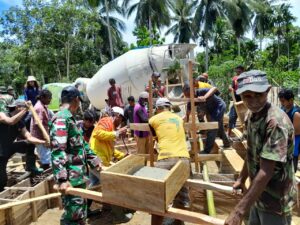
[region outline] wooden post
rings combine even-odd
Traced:
[[[32,220],[34,222],[36,222],[38,218],[37,211],[37,209],[36,202],[32,202],[31,204]],[[34,191],[30,191],[30,198],[35,198],[35,193]]]
[[[36,122],[43,135],[43,136],[47,142],[48,143],[50,143],[50,138],[47,132],[42,124],[42,123],[39,118],[35,110],[32,105],[33,104],[30,104],[29,109],[31,112],[35,122]]]
[[[199,173],[198,154],[197,136],[196,131],[196,123],[195,104],[195,100],[194,96],[195,96],[194,90],[193,79],[193,63],[190,59],[189,61],[188,67],[189,71],[189,76],[190,94],[191,113],[191,120],[192,122],[191,131],[193,142],[194,155],[195,169],[197,173]]]
[[[149,80],[149,100],[148,98],[149,106],[149,120],[152,117],[153,113],[153,95],[152,84],[152,80]],[[153,137],[150,129],[149,136],[149,143],[150,147],[149,145],[150,162],[150,166],[153,167],[154,167],[154,154]]]

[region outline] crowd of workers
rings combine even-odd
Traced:
[[[110,166],[128,155],[114,148],[116,140],[124,140],[128,132],[128,123],[148,123],[153,137],[156,137],[158,158],[155,166],[169,170],[180,160],[189,166],[190,158],[184,126],[184,122],[188,122],[192,104],[187,103],[186,114],[183,118],[172,112],[172,104],[166,97],[166,90],[160,78],[160,73],[154,72],[152,76],[152,97],[156,99],[155,105],[155,115],[150,118],[148,106],[149,90],[148,86],[140,93],[137,103],[132,95],[127,98],[128,104],[124,104],[121,88],[113,78],[109,80],[110,87],[107,92],[106,106],[99,119],[93,110],[84,111],[82,121],[76,121],[75,116],[80,107],[81,95],[76,86],[68,86],[62,89],[60,110],[54,114],[47,107],[52,98],[51,92],[45,89],[41,90],[34,76],[29,76],[24,89],[25,100],[17,99],[12,87],[0,87],[0,191],[4,190],[7,182],[6,166],[9,159],[15,152],[26,153],[26,169],[35,175],[51,167],[59,190],[64,193],[68,187],[87,188],[101,183],[99,172],[102,168]],[[242,189],[244,196],[226,220],[225,224],[240,224],[250,211],[249,224],[290,224],[295,192],[294,174],[297,169],[300,140],[300,109],[295,105],[293,91],[286,89],[281,90],[279,94],[282,109],[276,107],[267,101],[267,96],[271,87],[264,72],[255,70],[245,71],[244,66],[238,66],[229,89],[233,94],[235,101],[243,101],[249,110],[244,127],[247,143],[247,157],[242,171],[234,186],[234,190]],[[237,116],[234,105],[230,108],[228,133],[225,130],[223,121],[226,110],[226,105],[212,81],[208,80],[208,74],[204,73],[194,79],[194,88],[185,83],[182,89],[185,97],[189,99],[191,87],[195,90],[197,115],[200,122],[205,120],[218,122],[219,128],[206,133],[205,147],[201,154],[209,154],[212,150],[217,134],[223,141],[223,147],[228,148],[231,144],[231,130],[236,126]],[[61,219],[61,224],[84,224],[88,215],[94,215],[90,208],[92,202],[77,196],[63,195],[64,214]],[[149,154],[149,131],[130,131],[130,135],[136,139],[138,154]],[[134,212],[128,209],[105,204],[102,210],[110,210],[117,221],[125,222],[130,220]],[[183,187],[177,195],[173,203],[174,207],[188,209],[190,205],[188,188]],[[47,141],[37,123],[27,110],[32,103],[43,126],[50,137],[50,142]],[[166,219],[160,216],[152,215],[152,225],[162,225]],[[246,190],[245,182],[249,176],[252,185]],[[36,154],[39,159],[40,167],[36,168]],[[172,224],[183,224],[182,221],[175,220]]]

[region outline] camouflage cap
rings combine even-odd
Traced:
[[[245,72],[244,72],[241,74],[239,76],[237,80],[238,84],[238,88],[236,92],[238,95],[241,94],[246,91],[251,91],[261,93],[266,92],[271,85],[269,83],[265,72],[258,70],[253,70]]]
[[[0,93],[6,93],[7,91],[6,87],[4,86],[0,86]]]
[[[19,99],[15,100],[12,104],[6,106],[10,108],[19,107],[26,107],[25,100],[21,99]]]

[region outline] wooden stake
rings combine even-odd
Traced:
[[[198,155],[197,137],[196,130],[196,123],[195,104],[195,100],[194,96],[195,96],[194,90],[193,79],[193,63],[190,59],[189,61],[188,67],[189,71],[189,76],[190,94],[191,113],[191,117],[192,122],[191,127],[191,131],[193,142],[194,156],[195,168],[197,174],[199,172]]]
[[[152,84],[152,80],[149,80],[149,100],[148,98],[149,106],[149,120],[153,115],[153,95]],[[150,166],[153,167],[154,167],[154,154],[153,137],[151,131],[149,133],[149,143],[150,147],[149,145],[150,162]]]

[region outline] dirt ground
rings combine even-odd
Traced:
[[[31,223],[31,225],[59,225],[59,222],[62,211],[57,208],[53,209],[51,209],[47,210],[41,217],[40,216],[37,222]],[[150,225],[151,221],[151,216],[146,213],[137,211],[134,215],[132,219],[127,223],[123,223],[121,224],[132,225]],[[112,218],[109,214],[105,214],[102,216],[97,216],[92,219],[89,219],[87,222],[88,225],[114,225],[114,223],[112,223]],[[191,223],[185,223],[185,225],[194,225]]]

